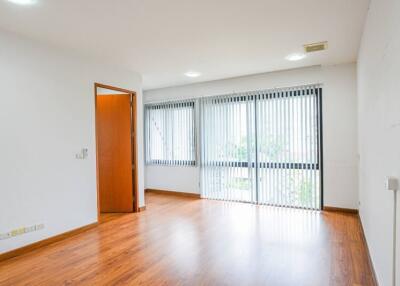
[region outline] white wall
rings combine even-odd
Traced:
[[[359,165],[360,193],[360,214],[378,280],[380,285],[392,285],[392,247],[393,233],[392,229],[393,217],[393,193],[385,190],[385,176],[394,176],[400,179],[400,40],[400,0],[372,0],[370,6],[359,55],[358,68],[359,130],[359,143],[360,161]],[[397,256],[397,285],[400,285],[400,256],[398,251]]]
[[[357,159],[357,109],[356,86],[356,64],[345,64],[344,65],[316,67],[269,73],[208,82],[162,89],[149,90],[144,92],[144,101],[148,102],[223,94],[227,93],[315,83],[324,83],[323,100],[324,171],[324,205],[347,208],[358,208],[358,182]],[[145,187],[195,193],[199,193],[199,170],[194,167],[176,167],[146,166]]]
[[[7,232],[16,228],[44,223],[45,229],[0,241],[0,253],[4,252],[95,222],[97,218],[96,174],[95,151],[94,82],[99,82],[138,91],[138,120],[139,176],[140,205],[144,205],[143,188],[144,184],[143,141],[141,78],[137,73],[115,69],[111,67],[95,64],[65,52],[33,42],[0,30],[0,84],[1,88],[0,121],[0,233]],[[83,147],[89,148],[89,157],[85,160],[75,160],[75,154]]]

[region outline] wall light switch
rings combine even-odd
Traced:
[[[386,180],[386,189],[389,190],[394,191],[398,190],[399,186],[399,183],[397,178],[392,177],[388,177]]]
[[[82,148],[80,152],[75,155],[76,159],[80,159],[82,160],[87,158],[88,156],[88,148]]]
[[[87,148],[83,148],[82,151],[83,160],[84,158],[85,160],[88,156],[88,149]]]

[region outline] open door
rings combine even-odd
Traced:
[[[133,126],[132,122],[134,110],[132,108],[132,94],[116,94],[112,95],[96,95],[96,102],[97,149],[98,175],[99,213],[114,212],[131,212],[135,211],[134,202],[134,180],[133,176],[134,158],[133,154],[134,150],[133,146]]]

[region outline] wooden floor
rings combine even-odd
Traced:
[[[147,210],[141,213],[109,216],[105,217],[99,226],[86,232],[18,257],[0,263],[0,285],[220,285],[369,285],[373,285],[372,277],[357,215],[328,212],[320,212],[278,208],[240,203],[232,203],[148,193],[146,198]]]

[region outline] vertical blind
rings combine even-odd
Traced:
[[[196,155],[195,146],[195,126],[194,122],[195,112],[195,104],[193,100],[186,100],[184,101],[177,101],[164,103],[150,104],[145,105],[145,144],[146,148],[145,152],[146,164],[173,165],[195,165],[195,159]]]
[[[243,201],[270,205],[317,209],[321,209],[322,191],[322,177],[321,173],[322,163],[322,146],[321,103],[322,87],[318,85],[308,85],[308,86],[252,92],[200,99],[201,118],[201,183],[202,197],[207,198],[237,201]]]
[[[200,100],[201,120],[201,181],[202,197],[207,198],[226,200],[252,202],[256,202],[256,173],[252,165],[255,161],[255,122],[254,118],[255,114],[254,95],[242,94],[240,95],[231,95],[218,97],[204,98]]]

